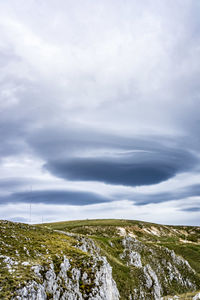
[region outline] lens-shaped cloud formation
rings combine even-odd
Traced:
[[[167,152],[164,148],[157,152],[149,152],[139,151],[112,156],[112,155],[97,157],[73,157],[67,160],[60,159],[49,161],[44,167],[55,175],[69,180],[90,181],[98,181],[115,185],[136,186],[157,184],[170,178],[181,172],[188,170],[195,166],[197,159],[191,154],[187,152],[173,150],[175,151]]]
[[[194,184],[196,185],[191,185],[186,187],[180,188],[176,188],[175,190],[162,192],[154,193],[139,193],[135,192],[128,194],[121,195],[121,197],[123,197],[126,199],[132,200],[135,204],[135,205],[140,206],[147,205],[151,203],[159,203],[171,201],[178,200],[188,199],[194,197],[200,197],[200,185],[198,184]],[[113,194],[113,198],[118,198],[118,196]],[[189,201],[187,205],[190,205]]]
[[[80,191],[58,190],[43,190],[41,191],[34,191],[13,193],[10,195],[5,197],[0,197],[0,204],[11,203],[30,203],[37,204],[41,203],[45,204],[70,205],[87,205],[106,202],[111,201],[111,199],[102,195],[95,193]]]

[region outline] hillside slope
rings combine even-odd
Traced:
[[[188,293],[173,299],[200,299],[197,292],[200,288],[200,227],[178,226],[166,226],[137,221],[119,220],[86,220],[82,221],[75,221],[51,223],[33,226],[5,221],[0,221],[0,262],[1,266],[0,275],[0,299],[35,299],[39,300],[46,299],[103,299],[107,300],[128,299],[172,299],[172,296]]]

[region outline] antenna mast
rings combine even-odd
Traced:
[[[31,185],[31,189],[30,202],[30,225],[32,221],[32,187]]]

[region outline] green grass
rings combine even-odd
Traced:
[[[154,250],[157,261],[162,260],[166,255],[162,247],[167,247],[172,250],[174,250],[176,254],[180,255],[188,261],[196,272],[200,274],[200,243],[198,244],[200,240],[200,231],[199,227],[189,226],[169,226],[139,221],[125,220],[103,219],[101,220],[82,220],[44,224],[49,228],[88,236],[94,240],[97,245],[101,248],[102,255],[106,256],[113,269],[113,276],[116,281],[122,299],[126,299],[127,295],[134,287],[139,285],[143,279],[140,269],[126,265],[126,261],[120,259],[119,256],[123,249],[121,242],[123,237],[121,237],[118,227],[121,227],[125,229],[127,233],[132,233],[141,242],[144,247],[143,254],[143,263],[146,264],[151,263],[152,259],[151,255],[147,251],[148,247]],[[175,281],[171,285],[164,290],[165,295],[172,293],[181,293],[185,292],[184,288],[179,287]],[[158,230],[158,235],[151,233],[151,230]],[[186,240],[192,243],[184,243],[180,240]],[[151,295],[149,293],[149,299],[151,299]],[[110,242],[114,245],[111,247]],[[197,277],[197,282],[199,282]]]
[[[168,244],[162,244],[170,249],[174,250],[176,254],[180,255],[188,261],[193,269],[198,273],[200,274],[200,245],[193,244],[189,244],[185,245],[178,243],[169,243]]]
[[[180,270],[185,276],[189,276],[200,285],[200,243],[200,228],[192,226],[167,226],[139,221],[127,220],[103,219],[101,220],[83,220],[40,224],[32,226],[16,223],[0,221],[0,255],[6,255],[19,262],[13,273],[9,273],[3,258],[0,257],[1,268],[0,273],[0,299],[9,299],[16,289],[26,283],[27,279],[39,280],[31,269],[31,266],[36,265],[48,266],[50,259],[54,262],[56,272],[59,272],[59,268],[63,259],[63,255],[70,259],[70,263],[77,268],[90,270],[91,259],[89,254],[85,253],[74,247],[77,245],[77,236],[89,236],[101,250],[101,254],[105,256],[112,267],[113,271],[113,277],[117,284],[122,300],[128,299],[127,295],[131,294],[134,288],[138,288],[144,281],[144,275],[141,269],[133,266],[128,266],[126,258],[122,259],[120,257],[124,249],[122,243],[123,238],[120,227],[128,234],[136,237],[140,244],[140,252],[143,265],[149,264],[153,266],[165,259],[169,261],[171,260],[170,256],[164,251],[165,247],[175,251],[175,253],[186,259],[197,273],[193,279],[188,270]],[[174,281],[171,285],[164,288],[164,295],[188,292]],[[81,289],[87,291],[92,288],[80,282]],[[72,237],[55,231],[55,230],[74,233]],[[151,289],[147,293],[147,298],[152,300]],[[23,261],[28,261],[30,266],[23,266]],[[163,274],[159,279],[164,280]],[[162,265],[164,272],[166,266]]]
[[[42,265],[45,269],[48,268],[51,261],[54,263],[55,273],[60,271],[60,265],[63,261],[64,254],[70,261],[71,267],[75,266],[78,267],[84,271],[88,270],[91,266],[91,260],[90,255],[74,247],[78,243],[75,239],[48,229],[39,227],[31,226],[23,224],[7,222],[0,222],[0,263],[1,267],[0,274],[0,299],[11,299],[11,296],[14,295],[15,290],[24,285],[29,280],[33,279],[39,283],[40,280],[34,273],[31,267],[35,265]],[[4,261],[5,257],[9,257],[18,264],[12,266],[12,273],[10,273]],[[23,265],[24,262],[28,262],[30,265]]]

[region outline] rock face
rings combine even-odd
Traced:
[[[196,300],[200,299],[200,293],[199,293],[195,295],[192,300]]]
[[[50,263],[48,267],[37,266],[31,267],[42,283],[37,282],[34,280],[29,282],[22,288],[16,291],[16,296],[12,297],[13,300],[45,300],[50,299],[59,300],[80,300],[84,299],[93,300],[119,300],[119,293],[115,282],[112,277],[112,269],[106,258],[99,254],[100,250],[95,245],[93,241],[88,239],[80,239],[80,241],[76,247],[85,252],[89,252],[90,256],[89,261],[83,263],[88,271],[82,271],[82,268],[73,267],[70,263],[69,259],[64,256],[63,261],[59,266],[59,270],[55,271],[55,267],[53,263]]]
[[[192,280],[193,276],[195,272],[191,267],[188,262],[181,257],[176,255],[174,251],[168,249],[163,247],[155,246],[150,245],[148,246],[134,238],[130,236],[125,236],[122,241],[122,244],[124,249],[122,254],[120,254],[120,258],[126,261],[127,266],[133,266],[140,270],[141,276],[138,284],[140,288],[135,288],[134,291],[130,295],[130,299],[152,299],[159,300],[165,291],[167,294],[168,289],[174,285],[187,289],[191,289],[195,290],[197,288],[195,280]]]

